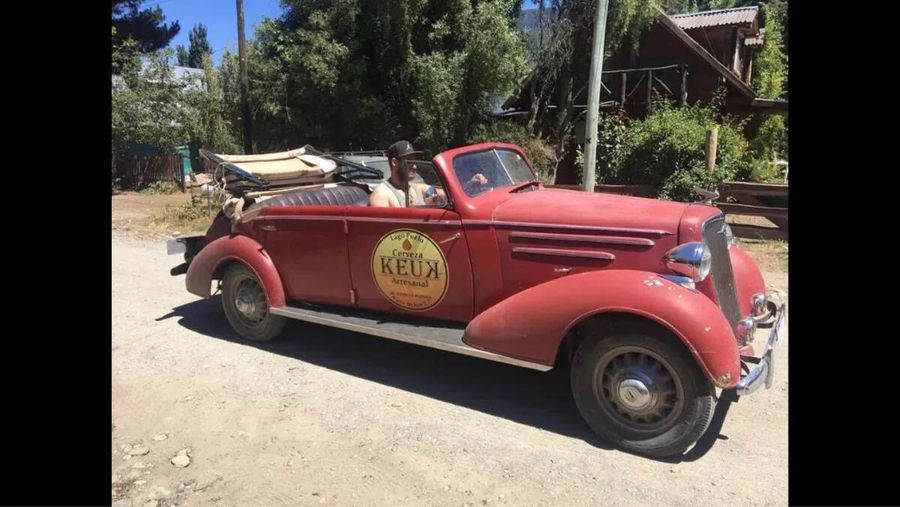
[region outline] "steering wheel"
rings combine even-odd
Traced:
[[[489,179],[485,183],[470,180],[463,184],[464,190],[467,193],[471,195],[476,195],[488,191],[493,190],[493,186]]]

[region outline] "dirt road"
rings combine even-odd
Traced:
[[[167,271],[181,259],[166,256],[164,242],[112,232],[112,353],[113,361],[112,492],[117,505],[456,505],[786,505],[788,469],[787,338],[777,350],[778,371],[774,386],[732,405],[722,427],[681,460],[658,461],[614,450],[595,438],[577,413],[566,378],[299,322],[290,323],[283,338],[264,345],[241,341],[228,327],[217,298],[203,301],[184,291],[184,277],[170,277]],[[786,273],[766,273],[766,282],[786,293]]]

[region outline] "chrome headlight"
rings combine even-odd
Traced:
[[[665,255],[665,259],[667,267],[675,272],[691,278],[695,282],[699,282],[705,279],[709,274],[711,267],[711,253],[705,242],[693,242],[683,244],[676,247],[671,250]]]

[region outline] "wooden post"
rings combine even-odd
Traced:
[[[711,172],[714,171],[715,167],[717,151],[718,126],[715,126],[707,130],[706,162],[707,169]]]
[[[585,130],[583,186],[585,192],[593,192],[595,184],[596,155],[598,131],[600,97],[602,84],[602,73],[606,24],[609,0],[599,0],[595,13],[589,80],[587,109]]]
[[[624,109],[625,105],[627,89],[627,75],[626,71],[621,73],[622,78],[621,83],[621,90],[620,109]]]
[[[648,115],[652,113],[652,94],[653,74],[653,70],[648,70],[647,77],[648,81],[647,82],[647,111]]]
[[[680,100],[680,104],[682,107],[687,105],[687,69],[685,65],[681,65],[681,79]]]

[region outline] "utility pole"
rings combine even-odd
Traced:
[[[594,192],[595,180],[596,156],[599,114],[599,100],[601,85],[605,33],[608,5],[608,0],[599,0],[596,12],[593,36],[593,44],[592,57],[590,69],[588,106],[585,130],[585,159],[583,187],[586,192]]]
[[[242,106],[243,128],[244,154],[253,154],[252,141],[252,123],[247,70],[246,42],[244,32],[244,21],[243,0],[236,0],[237,6],[238,38],[239,60],[239,67],[241,87],[241,100]]]

